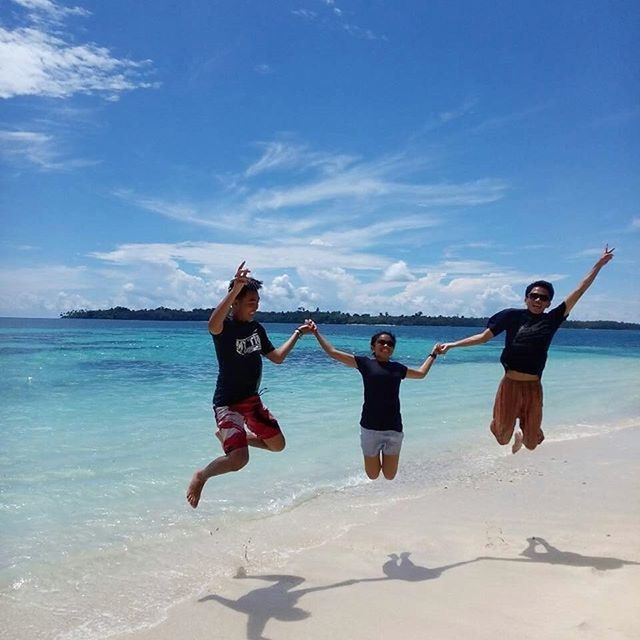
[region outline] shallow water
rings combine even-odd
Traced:
[[[355,496],[393,500],[422,487],[481,469],[505,453],[487,435],[493,396],[502,372],[498,361],[502,339],[471,349],[456,350],[437,361],[425,381],[404,380],[401,395],[406,436],[399,478],[392,484],[366,481],[362,470],[357,429],[362,393],[360,374],[329,359],[310,336],[303,339],[280,368],[264,361],[263,400],[282,423],[289,444],[282,455],[253,450],[251,464],[240,473],[217,478],[206,489],[197,512],[187,506],[183,496],[193,470],[219,454],[210,407],[216,372],[214,351],[204,323],[177,323],[1,319],[0,324],[0,414],[2,438],[0,583],[5,624],[2,637],[93,638],[155,621],[167,606],[201,588],[216,572],[226,572],[235,559],[234,533],[324,493],[341,505]],[[585,436],[637,423],[640,412],[640,332],[561,329],[555,338],[545,375],[545,432],[550,440]],[[473,328],[395,327],[398,343],[394,358],[410,366],[418,366],[436,341],[450,340],[475,332]],[[366,354],[373,326],[327,326],[322,330],[339,349]],[[292,325],[265,325],[275,345],[290,335]],[[202,539],[217,532],[220,543]]]

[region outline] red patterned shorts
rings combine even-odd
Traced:
[[[214,406],[213,410],[217,426],[217,434],[221,441],[225,453],[248,446],[247,437],[247,430],[261,440],[265,440],[281,434],[281,429],[276,419],[263,404],[259,396],[253,395],[237,403],[225,406]]]

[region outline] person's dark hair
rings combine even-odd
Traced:
[[[538,287],[545,288],[548,292],[551,301],[554,296],[554,290],[553,286],[550,282],[542,280],[538,280],[533,282],[526,287],[525,293],[525,297],[527,297],[533,288]]]
[[[372,350],[377,340],[382,336],[385,335],[389,336],[394,347],[395,347],[396,343],[396,336],[392,333],[388,331],[382,331],[372,335],[370,343]]]
[[[247,282],[240,291],[236,299],[240,299],[252,291],[257,292],[261,289],[263,282],[252,278],[247,278]],[[231,291],[234,285],[234,280],[231,280],[228,287],[228,290]]]

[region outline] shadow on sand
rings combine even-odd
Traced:
[[[543,537],[532,537],[527,539],[528,545],[519,555],[525,558],[502,558],[486,556],[477,558],[481,560],[493,560],[507,562],[538,563],[543,563],[576,567],[590,567],[599,571],[618,569],[626,565],[640,565],[640,562],[630,561],[612,557],[588,556],[569,551],[562,551],[548,543]]]
[[[591,567],[600,571],[618,569],[626,565],[640,565],[640,563],[611,557],[586,556],[572,552],[559,550],[540,537],[527,538],[528,545],[517,558],[479,556],[473,559],[431,568],[417,565],[410,560],[411,552],[392,553],[382,567],[383,576],[378,577],[346,580],[323,586],[307,588],[298,588],[306,579],[300,576],[281,574],[247,575],[242,568],[234,578],[267,581],[273,584],[252,590],[235,600],[216,594],[211,594],[200,599],[199,602],[215,601],[233,610],[247,615],[247,640],[270,640],[263,635],[267,623],[272,619],[289,622],[300,621],[312,616],[310,612],[297,606],[299,598],[314,592],[341,588],[363,583],[389,581],[421,582],[438,578],[447,570],[482,561],[492,561],[530,563],[544,563],[577,567]]]
[[[235,577],[241,579],[252,579],[273,582],[270,586],[254,589],[236,600],[232,600],[216,594],[212,594],[200,599],[200,602],[214,600],[236,611],[244,613],[248,616],[247,625],[247,640],[268,640],[263,634],[267,622],[271,619],[275,619],[283,621],[299,621],[308,618],[311,614],[307,611],[295,605],[302,596],[312,592],[338,588],[354,584],[357,580],[348,580],[323,586],[300,589],[295,589],[304,582],[305,578],[299,576],[278,574],[260,575],[248,575],[241,569]]]

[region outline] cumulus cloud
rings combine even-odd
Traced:
[[[410,271],[405,261],[398,261],[390,265],[383,271],[382,278],[384,281],[391,282],[407,282],[415,280],[416,278]]]
[[[292,310],[301,307],[306,307],[318,301],[318,297],[310,287],[306,286],[296,286],[288,274],[281,274],[273,278],[270,283],[265,284],[261,292],[261,307],[273,310]]]
[[[294,294],[295,289],[288,275],[286,274],[275,277],[270,285],[264,289],[272,296],[276,298],[292,298]]]
[[[62,265],[47,265],[45,266],[5,269],[0,272],[0,315],[54,316],[67,309],[84,307],[90,302],[93,282],[89,270],[85,267],[69,267]]]
[[[336,266],[334,254],[322,261],[318,253],[307,261],[302,260],[303,253],[284,254],[274,267],[272,261],[278,252],[264,254],[255,247],[234,247],[226,254],[220,246],[204,243],[197,245],[125,246],[106,254],[96,254],[95,265],[77,268],[54,265],[0,271],[0,315],[54,315],[75,308],[104,308],[120,305],[132,308],[154,308],[160,306],[185,309],[213,306],[225,295],[229,278],[243,257],[247,257],[253,275],[264,281],[261,307],[266,310],[291,310],[299,307],[373,314],[386,311],[393,314],[405,314],[487,316],[502,308],[522,305],[524,285],[538,277],[558,282],[563,278],[557,274],[537,274],[501,268],[494,264],[478,262],[437,262],[433,264],[412,264],[367,256],[356,258],[348,268]],[[582,307],[577,318],[601,318],[603,309],[616,309],[619,318],[634,320],[640,309],[639,301],[627,301],[617,307],[604,297],[594,306]],[[412,279],[388,279],[390,274],[412,274]]]

